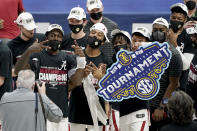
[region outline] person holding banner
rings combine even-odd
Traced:
[[[171,58],[168,68],[165,70],[161,77],[159,81],[160,83],[160,89],[156,97],[150,100],[151,121],[150,131],[156,131],[160,130],[162,126],[167,124],[169,122],[167,118],[166,111],[166,104],[168,103],[168,99],[169,99],[173,91],[177,89],[178,88],[179,80],[182,70],[182,66],[183,66],[181,57],[179,53],[173,46],[170,42],[173,38],[171,36],[169,29],[169,25],[167,21],[163,18],[158,18],[154,20],[152,27],[152,41],[156,41],[160,43],[161,44],[164,42],[168,42],[168,45],[172,55]]]
[[[149,130],[150,118],[148,109],[149,107],[148,101],[144,100],[141,100],[137,98],[129,98],[131,99],[127,99],[120,102],[111,102],[112,108],[110,119],[110,121],[111,131],[147,131]],[[126,31],[117,29],[113,30],[111,34],[112,38],[112,43],[116,52],[116,54],[119,50],[124,49],[128,51],[131,51],[134,46],[132,45],[131,44],[131,40],[133,45],[135,42],[145,42],[149,41],[150,37],[150,34],[148,30],[144,30],[144,28],[139,28],[133,32],[132,36],[133,36],[132,40],[130,34]],[[113,57],[114,62],[116,62],[116,55],[115,53]],[[136,51],[138,47],[135,46]]]

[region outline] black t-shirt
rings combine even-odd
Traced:
[[[7,45],[8,44],[5,44],[1,43],[1,40],[0,43],[0,76],[5,77],[4,83],[1,87],[0,85],[0,100],[2,96],[5,92],[9,92],[12,91],[12,79],[11,75],[12,69],[12,55],[10,50]]]
[[[73,90],[70,98],[69,109],[69,122],[73,123],[82,124],[93,125],[93,122],[89,107],[86,96],[84,91],[83,86],[78,86],[80,87],[77,87]],[[91,60],[98,68],[99,64],[103,63],[108,65],[110,64],[108,60],[106,58],[102,52],[99,56],[95,57],[88,57],[85,53],[86,57],[87,65]],[[101,104],[101,105],[105,111],[104,104],[104,99],[100,97],[99,96],[99,100]],[[99,121],[99,125],[101,124]]]
[[[49,98],[62,110],[64,118],[68,116],[68,76],[71,71],[76,67],[76,60],[74,56],[66,53],[67,52],[61,51],[57,54],[59,55],[53,55],[49,54],[46,50],[43,50],[43,51],[39,53],[35,53],[30,56],[30,60],[29,62],[32,69],[33,70],[35,70],[36,66],[35,68],[36,64],[32,61],[35,59],[38,59],[38,69],[37,67],[38,72],[36,76],[38,77],[36,78],[46,82],[46,93]]]
[[[180,77],[181,75],[182,70],[183,66],[182,68],[183,65],[181,57],[178,51],[170,44],[169,43],[170,48],[169,48],[172,54],[172,56],[168,67],[164,72],[161,77],[159,81],[160,83],[160,89],[157,95],[157,96],[150,100],[150,105],[151,109],[153,109],[159,107],[159,105],[165,93],[165,92],[169,85],[170,81],[169,82],[169,77]]]
[[[65,35],[61,44],[61,45],[60,49],[63,50],[72,51],[73,53],[74,49],[72,47],[73,44],[74,46],[74,42],[75,38],[74,40],[71,36],[71,33],[70,33],[66,35]],[[88,44],[87,39],[88,35],[86,34],[85,36],[81,38],[76,40],[78,44],[82,49],[85,49],[86,47],[87,42]]]
[[[180,35],[179,35],[177,39],[177,43],[183,53],[190,53],[194,54],[195,52],[194,44],[193,43],[189,34],[187,34],[186,30],[183,30]]]
[[[161,131],[197,131],[197,123],[194,121],[190,122],[192,123],[181,125],[177,125],[179,124],[173,123],[169,124],[163,127],[162,127]]]
[[[36,38],[37,38],[40,43],[41,41],[45,40],[45,35],[43,34],[34,34],[33,38],[29,39],[31,40],[25,41],[19,36],[12,40],[8,43],[8,47],[9,47],[12,53],[13,57],[13,65],[15,65],[17,61],[18,57],[19,59],[21,55],[25,52],[28,47],[29,47],[35,42]]]

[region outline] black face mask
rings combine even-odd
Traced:
[[[102,41],[97,39],[94,35],[94,37],[88,36],[88,43],[91,48],[97,48],[101,45]]]
[[[57,51],[58,50],[60,46],[60,42],[56,40],[51,40],[46,44],[50,47],[51,47],[52,52],[53,51]]]
[[[184,24],[184,22],[176,21],[172,21],[171,19],[170,24],[170,28],[172,28],[173,32],[175,33],[179,32],[177,31],[182,28]]]
[[[196,7],[196,3],[195,2],[190,0],[191,1],[187,1],[186,3],[186,7],[187,5],[188,10],[192,10]]]
[[[114,49],[116,53],[120,50],[123,49],[127,50],[127,44],[122,44],[124,45],[119,45],[114,47]]]
[[[156,32],[152,32],[152,41],[156,41],[162,43],[166,40],[166,33],[165,32],[157,31]]]
[[[90,17],[95,20],[99,20],[102,16],[102,12],[97,12],[99,13],[92,13],[91,12]]]
[[[75,25],[69,24],[69,26],[72,32],[76,34],[80,32],[82,30],[83,26],[83,24]]]

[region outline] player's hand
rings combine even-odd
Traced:
[[[91,66],[89,65],[91,64],[89,64],[85,66],[84,73],[84,78],[88,76],[92,71],[93,70]]]
[[[164,110],[160,109],[156,108],[158,109],[155,109],[153,115],[155,117],[151,118],[155,121],[159,121],[163,120]]]
[[[92,62],[90,62],[90,66],[92,67],[92,73],[95,78],[99,80],[104,76],[103,69],[101,68],[105,68],[104,64],[103,67],[101,64],[100,68],[96,68],[98,67]]]
[[[193,27],[197,24],[197,21],[189,21],[185,23],[183,27],[185,29]]]
[[[167,36],[170,43],[176,48],[178,46],[177,41],[177,39],[181,32],[181,30],[180,30],[176,33],[174,33],[172,29],[169,29],[168,35]]]
[[[4,20],[2,19],[0,19],[0,29],[3,29],[4,27]]]
[[[43,50],[44,49],[51,49],[51,47],[43,45],[49,41],[47,40],[43,41],[39,43],[38,44],[38,39],[36,39],[34,43],[29,47],[30,50],[34,52],[39,52]]]
[[[46,94],[46,91],[45,82],[42,82],[42,83],[41,87],[36,81],[36,84],[38,88],[38,92],[41,94]]]
[[[99,65],[99,70],[101,70],[104,75],[106,72],[107,65],[102,63],[102,64]]]
[[[74,40],[74,45],[72,45],[73,50],[74,48],[75,55],[82,57],[85,57],[83,50],[80,48],[76,40]]]

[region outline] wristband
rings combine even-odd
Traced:
[[[87,62],[86,63],[86,58],[85,57],[81,57],[77,56],[76,58],[77,64],[77,68],[75,69],[84,69]]]

